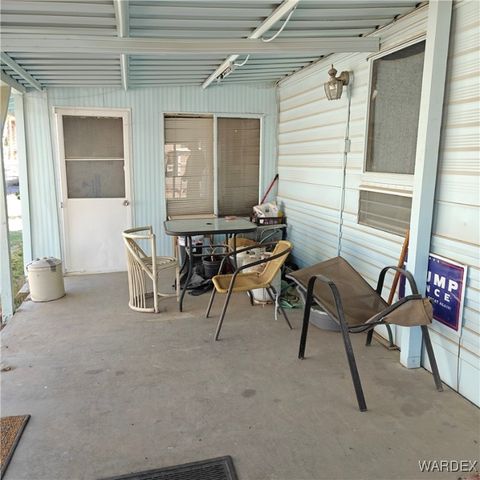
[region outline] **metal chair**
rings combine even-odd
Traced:
[[[306,293],[305,309],[298,358],[304,359],[311,307],[315,300],[332,318],[339,323],[360,411],[366,411],[367,409],[362,387],[350,339],[349,333],[367,332],[366,346],[370,345],[374,327],[383,324],[387,326],[391,338],[389,323],[404,326],[420,326],[436,387],[439,392],[443,390],[427,326],[432,321],[433,313],[430,301],[420,295],[413,276],[407,271],[394,266],[388,266],[381,270],[375,291],[368,283],[343,257],[337,257],[318,264],[293,272],[287,276],[294,280]],[[389,269],[396,270],[408,280],[412,294],[389,306],[381,296],[385,277]]]
[[[276,304],[275,299],[277,293],[272,284],[272,282],[286,260],[292,249],[292,245],[289,241],[282,240],[276,244],[271,256],[242,266],[236,269],[233,274],[221,274],[228,258],[244,251],[247,251],[253,248],[270,246],[273,244],[265,243],[251,246],[228,253],[223,259],[219,270],[220,274],[212,278],[214,288],[206,312],[206,318],[208,318],[211,310],[216,293],[226,294],[226,298],[216,330],[214,340],[218,339],[232,293],[241,292],[249,292],[254,289],[265,288],[272,301]],[[241,273],[244,269],[264,264],[266,265],[262,272]],[[293,329],[283,308],[279,305],[281,311],[289,328]]]
[[[176,259],[172,257],[156,256],[156,238],[151,226],[126,229],[122,234],[126,249],[127,255],[127,266],[129,289],[129,307],[135,311],[159,313],[159,298],[178,296],[178,264]],[[177,269],[177,294],[159,292],[159,273],[170,269]],[[146,242],[152,255],[147,255],[138,242]],[[147,299],[153,298],[153,307],[147,306]],[[147,286],[151,282],[151,289]]]

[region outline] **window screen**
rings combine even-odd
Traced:
[[[68,160],[66,163],[66,171],[68,198],[121,198],[125,196],[124,160]]]
[[[425,46],[425,42],[421,42],[380,58],[373,61],[372,79],[370,97],[366,171],[405,174],[414,174],[416,146]]]
[[[120,116],[115,118],[88,116],[76,116],[62,115],[67,189],[68,198],[125,198],[124,146],[123,131],[123,120]]]
[[[362,190],[360,191],[359,212],[359,223],[392,233],[404,235],[410,224],[411,198],[402,196]]]
[[[165,168],[167,211],[167,215],[204,214],[214,214],[213,139],[213,118],[205,117],[165,116]]]
[[[217,135],[218,140],[217,151],[218,173],[218,204],[219,215],[250,215],[252,207],[258,203],[259,177],[260,133],[260,119],[235,118],[218,118]]]
[[[65,152],[65,159],[87,159],[110,158],[124,158],[123,143],[123,118],[92,117],[72,116],[63,116],[63,129]]]

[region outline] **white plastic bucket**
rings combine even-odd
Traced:
[[[65,294],[62,265],[62,261],[53,257],[44,257],[33,261],[27,265],[28,278],[31,298],[33,302],[45,302],[55,300],[64,296]]]

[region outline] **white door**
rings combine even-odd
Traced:
[[[96,273],[126,270],[126,258],[121,233],[131,225],[131,205],[129,163],[130,142],[129,141],[130,131],[129,110],[56,109],[56,114],[62,197],[61,209],[63,222],[63,238],[65,270],[70,273]]]

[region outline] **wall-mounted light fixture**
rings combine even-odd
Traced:
[[[346,70],[341,72],[340,76],[336,77],[337,71],[332,65],[328,73],[330,77],[328,81],[324,85],[325,93],[328,100],[333,100],[340,99],[342,94],[343,88],[344,85],[348,85],[349,81],[349,74]]]

